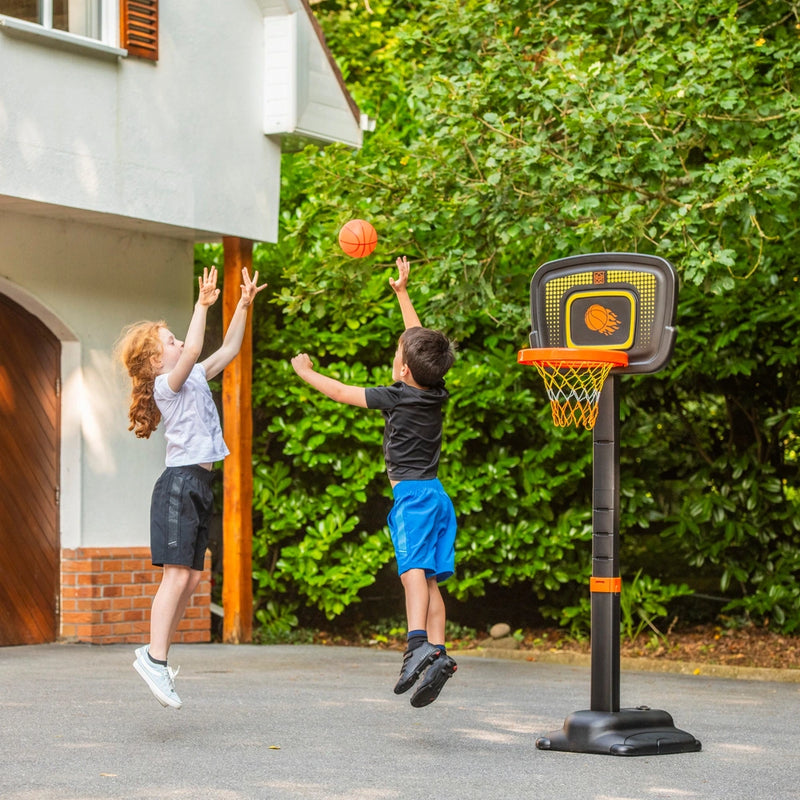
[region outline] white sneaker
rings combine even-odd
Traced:
[[[132,665],[148,685],[154,696],[164,707],[169,706],[178,709],[182,707],[182,702],[175,690],[174,683],[174,678],[177,674],[178,670],[173,671],[170,667],[156,664],[150,660],[147,646],[143,646],[135,650],[136,658]]]

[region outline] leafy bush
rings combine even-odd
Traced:
[[[538,380],[515,365],[514,352],[528,341],[528,280],[544,260],[591,251],[636,251],[664,255],[681,274],[676,355],[662,374],[622,379],[622,569],[636,569],[646,557],[656,600],[684,584],[713,579],[733,608],[790,632],[800,625],[795,579],[800,541],[797,438],[800,417],[797,294],[797,188],[800,184],[797,81],[800,46],[790,3],[699,1],[601,4],[426,0],[421,3],[331,0],[314,8],[358,103],[379,125],[358,153],[336,146],[285,156],[279,244],[256,248],[275,297],[269,312],[256,315],[255,571],[259,609],[271,625],[313,608],[332,618],[353,604],[381,571],[391,570],[391,550],[384,522],[391,495],[380,462],[380,414],[338,407],[298,384],[287,363],[291,354],[306,349],[329,373],[348,381],[384,383],[401,322],[386,282],[398,253],[412,259],[412,292],[422,320],[460,340],[460,357],[452,372],[441,475],[459,512],[458,571],[448,590],[457,598],[476,598],[493,586],[526,585],[552,615],[574,606],[589,573],[591,447],[585,435],[552,429]],[[381,239],[368,262],[348,260],[335,248],[336,230],[355,215],[373,220]]]
[[[658,636],[664,636],[655,623],[669,615],[669,603],[676,598],[693,594],[692,590],[685,584],[678,585],[672,584],[664,585],[659,579],[644,575],[640,569],[630,581],[624,581],[620,598],[620,635],[622,639],[636,640],[646,627]],[[568,629],[571,635],[580,639],[589,635],[591,620],[591,600],[588,595],[580,598],[578,605],[564,607],[560,613],[559,624]]]

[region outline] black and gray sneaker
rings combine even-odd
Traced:
[[[423,707],[431,703],[437,698],[446,682],[457,671],[457,665],[454,659],[444,653],[431,664],[410,701],[412,706],[418,708]]]
[[[394,689],[395,694],[401,694],[407,691],[415,683],[419,676],[440,654],[440,650],[428,642],[426,642],[413,650],[408,650],[404,653],[403,664],[399,679]]]

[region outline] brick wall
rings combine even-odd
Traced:
[[[98,644],[125,643],[143,643],[149,640],[150,607],[161,579],[162,569],[151,565],[149,547],[137,548],[90,548],[62,549],[61,572],[60,639]],[[203,576],[180,624],[174,642],[183,643],[209,642],[211,637],[210,595],[211,591],[211,555],[207,550]]]

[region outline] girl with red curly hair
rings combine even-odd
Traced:
[[[137,649],[133,665],[162,705],[179,708],[183,705],[174,688],[174,672],[168,665],[168,649],[190,598],[201,579],[209,533],[208,524],[213,506],[212,484],[214,463],[225,458],[229,451],[223,439],[219,416],[208,384],[238,355],[243,340],[249,308],[265,284],[258,286],[258,271],[250,278],[247,269],[242,270],[241,296],[220,348],[198,363],[204,340],[207,312],[219,296],[215,266],[198,278],[199,294],[184,342],[176,338],[164,321],[141,321],[125,328],[116,349],[132,381],[129,428],[138,438],[148,438],[163,420],[166,445],[166,468],[155,484],[151,503],[150,522],[152,563],[163,568],[162,579],[151,606],[150,643]]]

